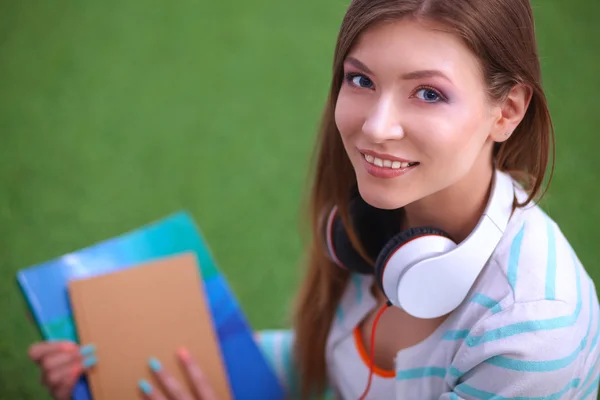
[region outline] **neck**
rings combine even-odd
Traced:
[[[487,163],[485,167],[475,168],[459,181],[450,187],[420,200],[405,207],[405,216],[403,229],[420,226],[431,226],[445,231],[457,243],[462,242],[474,229],[482,215],[488,202],[494,170],[492,165]]]

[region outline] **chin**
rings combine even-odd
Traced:
[[[401,191],[397,190],[383,188],[379,186],[366,183],[361,183],[359,180],[358,185],[358,190],[363,200],[372,207],[385,210],[392,210],[404,207],[411,202],[404,196],[403,196]]]

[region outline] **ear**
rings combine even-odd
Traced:
[[[500,111],[499,116],[494,125],[491,135],[491,139],[496,142],[501,142],[505,141],[509,138],[525,116],[532,97],[532,91],[529,86],[519,83],[514,86],[503,101],[499,105]]]

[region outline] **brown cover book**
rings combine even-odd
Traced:
[[[139,379],[145,379],[158,388],[158,383],[153,377],[147,361],[154,356],[191,393],[184,372],[176,355],[177,349],[185,346],[199,364],[219,399],[228,400],[232,397],[214,325],[204,292],[197,259],[194,253],[184,253],[116,272],[69,282],[69,293],[78,335],[82,344],[95,344],[98,363],[88,373],[89,386],[94,400],[136,399],[140,398]]]

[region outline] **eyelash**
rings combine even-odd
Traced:
[[[425,85],[421,85],[415,89],[414,93],[416,93],[421,90],[425,89],[426,90],[430,90],[436,94],[440,99],[441,100],[445,102],[448,102],[448,99],[442,92],[435,88],[431,86]]]
[[[411,95],[411,97],[413,96],[421,90],[429,90],[435,93],[441,101],[448,102],[448,98],[439,90],[431,86],[427,85],[421,85],[415,89]],[[350,72],[345,74],[345,79],[346,83],[355,88],[360,89],[362,88],[357,86],[351,81],[357,77],[363,77],[367,79],[372,83],[371,79],[362,74]]]
[[[364,75],[359,73],[350,72],[345,74],[345,81],[350,85],[354,87],[356,87],[352,81],[354,78],[359,77],[363,77],[367,79],[372,83],[371,79],[370,79]]]

